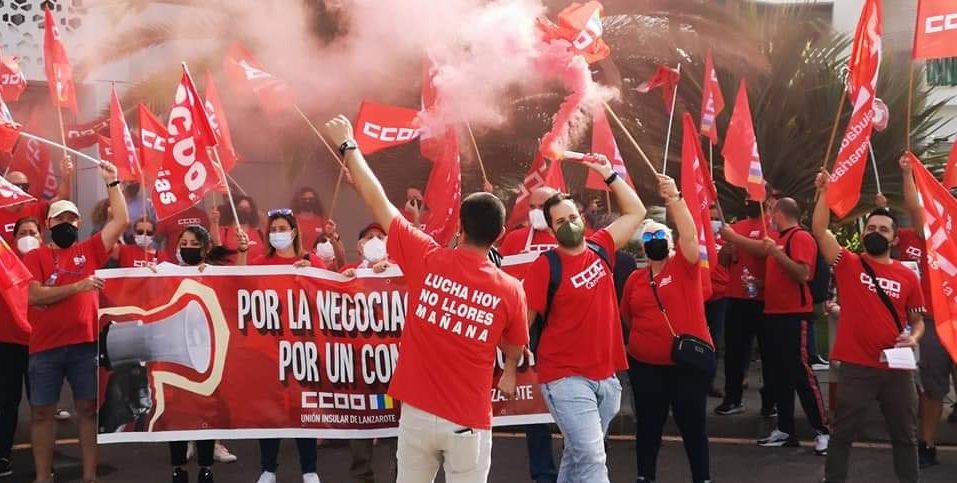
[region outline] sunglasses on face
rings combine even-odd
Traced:
[[[144,230],[140,229],[138,230],[134,230],[134,234],[142,236],[142,235],[151,236],[155,233],[154,232],[149,230]]]
[[[280,216],[291,216],[293,213],[291,209],[287,208],[280,209],[275,209],[267,211],[267,217]]]
[[[656,239],[659,240],[667,240],[667,232],[664,230],[658,230],[654,232],[647,232],[642,235],[642,239],[643,243],[646,243]]]

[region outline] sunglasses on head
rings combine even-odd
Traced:
[[[280,209],[275,209],[267,211],[267,216],[271,217],[276,216],[289,216],[293,215],[293,211],[288,208],[284,208]]]
[[[643,243],[646,243],[656,239],[659,240],[667,240],[667,232],[664,230],[658,230],[654,232],[647,232],[642,234],[642,239]]]

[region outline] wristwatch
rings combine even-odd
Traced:
[[[351,150],[355,150],[359,147],[354,139],[348,139],[337,148],[341,156],[345,156],[346,152]]]
[[[619,178],[619,176],[617,172],[613,171],[611,175],[607,178],[604,181],[606,185],[611,185],[615,180]]]

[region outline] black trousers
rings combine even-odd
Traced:
[[[294,440],[298,449],[300,466],[302,474],[315,473],[317,466],[317,442],[316,438],[298,438]],[[278,468],[278,456],[282,439],[260,439],[261,470],[276,473]]]
[[[769,346],[768,335],[764,329],[763,318],[764,302],[758,300],[728,299],[725,320],[725,401],[737,404],[741,404],[743,392],[743,381],[748,369],[752,352],[752,341],[757,338],[759,351],[762,363],[762,386],[761,391],[762,409],[771,409],[774,404],[774,380],[768,377],[766,369],[768,355],[767,350]]]
[[[823,433],[829,433],[825,405],[816,376],[810,365],[808,347],[808,329],[813,319],[813,314],[765,315],[766,330],[770,335],[770,354],[765,372],[767,377],[775,380],[776,396],[775,400],[778,410],[778,429],[791,435],[795,435],[794,404],[794,393],[796,392],[810,424],[816,430]]]
[[[0,343],[0,459],[10,459],[11,451],[18,421],[18,411],[27,375],[28,347],[23,345],[7,343]]]
[[[706,404],[710,381],[710,375],[695,370],[641,363],[629,357],[629,377],[633,391],[636,422],[636,451],[638,476],[651,480],[656,480],[657,459],[661,444],[663,428],[670,410],[680,431],[694,482],[698,483],[710,480],[708,438],[706,428]]]
[[[214,461],[213,457],[215,444],[215,440],[195,441],[197,456],[197,462],[200,467],[211,467]],[[188,441],[169,442],[171,465],[176,468],[187,465],[187,455]]]

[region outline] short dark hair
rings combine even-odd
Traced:
[[[879,207],[874,209],[869,213],[865,219],[865,226],[870,219],[875,216],[882,216],[890,218],[892,220],[892,224],[891,224],[893,232],[896,234],[898,230],[898,221],[896,216],[887,208],[883,208]]]
[[[13,231],[14,237],[19,230],[22,225],[29,223],[34,223],[37,227],[38,231],[42,231],[42,226],[38,220],[34,217],[29,216],[18,219],[15,223]]]
[[[469,195],[462,201],[460,213],[460,223],[469,243],[481,247],[490,247],[500,236],[504,226],[506,212],[505,207],[501,200],[491,193],[480,192]]]
[[[567,200],[575,202],[574,196],[566,193],[556,193],[546,200],[543,205],[543,210],[547,226],[548,225],[551,229],[553,220],[550,211],[553,207]]]

